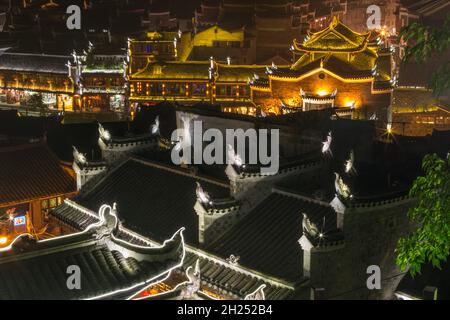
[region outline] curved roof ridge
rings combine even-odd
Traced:
[[[324,37],[329,34],[332,33],[354,46],[354,50],[358,49],[363,51],[367,46],[371,33],[370,31],[366,33],[359,33],[350,29],[345,25],[335,16],[328,26],[328,27],[316,32],[312,32],[308,31],[308,38],[302,45],[294,38],[294,49],[298,51],[307,51],[309,47],[314,43],[321,40]],[[314,51],[313,47],[310,51]],[[348,50],[352,48],[346,49]]]

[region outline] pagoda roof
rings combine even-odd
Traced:
[[[362,79],[373,79],[377,81],[385,81],[389,82],[391,79],[391,54],[379,54],[376,49],[372,45],[365,47],[365,50],[351,53],[337,52],[304,52],[292,66],[288,68],[284,67],[273,68],[269,68],[268,72],[269,76],[287,78],[301,78],[319,71],[324,71],[332,74],[336,76],[347,80]]]
[[[70,56],[53,55],[7,52],[0,55],[0,71],[29,72],[68,75],[68,69],[66,65],[71,58]]]
[[[269,77],[271,76],[287,78],[301,78],[322,70],[344,79],[373,79],[372,70],[376,65],[377,58],[362,57],[361,55],[350,62],[347,61],[335,55],[322,55],[320,58],[310,61],[309,55],[304,55],[290,68],[284,68],[270,69]]]
[[[303,252],[298,242],[301,235],[301,229],[303,217],[301,213],[305,212],[311,221],[322,227],[322,232],[330,235],[330,240],[335,238],[331,236],[337,229],[336,214],[333,208],[327,204],[314,201],[280,189],[274,189],[272,193],[243,218],[243,220],[233,226],[207,248],[222,257],[227,257],[233,254],[240,256],[240,264],[280,279],[290,282],[295,282],[302,278],[302,268]]]
[[[252,78],[255,74],[260,77],[265,76],[266,66],[260,65],[231,65],[217,64],[217,73],[216,82],[247,82],[249,78]]]
[[[174,62],[154,63],[150,63],[142,70],[130,76],[131,80],[146,79],[152,79],[165,80],[169,79],[176,80],[209,80],[209,67],[210,65],[208,61],[204,61],[202,62]]]
[[[164,276],[182,265],[185,254],[185,247],[181,229],[173,237],[165,241],[163,246],[157,248],[146,242],[136,246],[127,238],[122,237],[131,233],[122,227],[113,208],[104,205],[99,211],[99,216],[66,199],[64,205],[70,207],[74,210],[83,210],[86,216],[95,217],[89,220],[93,221],[83,231],[69,235],[38,241],[27,235],[22,235],[15,239],[9,247],[0,250],[0,299],[10,299],[14,300],[29,299],[119,299],[126,298],[146,287],[150,281],[160,280]],[[67,268],[72,265],[77,265],[82,273],[81,282],[81,290],[72,290],[66,285],[67,277]],[[111,209],[108,214],[106,206]]]
[[[96,185],[76,199],[78,203],[90,209],[94,210],[104,203],[117,202],[119,207],[119,216],[126,221],[124,226],[133,230],[156,241],[162,241],[182,227],[186,227],[185,237],[188,244],[198,244],[198,218],[193,208],[196,201],[196,181],[200,181],[203,187],[216,199],[221,199],[229,196],[229,188],[225,183],[189,173],[181,168],[161,164],[151,161],[146,161],[130,158],[113,169]],[[65,207],[60,207],[54,210],[54,215],[66,215],[68,212],[61,212]],[[86,227],[86,221],[82,220],[81,228]],[[154,201],[163,198],[167,201]]]
[[[294,49],[298,51],[307,52],[356,52],[365,50],[365,49],[369,43],[370,32],[363,34],[355,32],[340,22],[336,15],[332,20],[328,27],[320,31],[313,33],[308,31],[308,36],[302,44],[295,40],[294,41]]]
[[[62,168],[57,158],[44,143],[35,143],[31,144],[9,147],[0,149],[0,180],[2,183],[0,186],[0,205],[26,202],[36,199],[48,198],[76,192],[76,185],[74,180]]]
[[[284,299],[292,296],[294,290],[291,286],[279,281],[272,281],[241,266],[234,266],[230,264],[223,259],[210,253],[205,252],[192,246],[186,245],[185,255],[183,263],[184,269],[195,265],[197,260],[199,261],[199,266],[201,270],[202,280],[206,282],[206,287],[212,287],[216,290],[221,290],[231,297],[239,299],[252,292],[262,285],[266,285],[265,292],[267,299]],[[80,231],[85,230],[88,226],[99,222],[99,218],[96,213],[74,202],[66,200],[64,204],[50,213],[55,218],[63,222]],[[116,234],[118,238],[130,244],[140,246],[148,246],[149,244],[157,244],[154,239],[147,238],[138,233],[122,227]]]
[[[235,298],[241,298],[257,289],[262,284],[266,285],[265,293],[268,299],[282,299],[291,296],[294,290],[292,284],[254,271],[246,266],[229,264],[224,257],[201,249],[198,242],[198,217],[194,209],[196,201],[196,181],[200,181],[202,185],[217,203],[212,209],[223,210],[225,203],[221,199],[230,199],[228,185],[173,166],[168,166],[158,163],[131,158],[108,173],[105,177],[94,186],[76,199],[76,203],[72,201],[66,201],[60,206],[51,211],[50,215],[77,230],[85,230],[90,225],[97,222],[99,218],[93,210],[109,200],[117,201],[118,216],[122,222],[123,228],[115,235],[128,242],[139,246],[146,245],[145,241],[159,244],[165,239],[182,226],[186,228],[183,234],[186,244],[185,268],[194,265],[198,258],[202,277],[206,287],[225,292]],[[230,203],[234,206],[235,202]]]

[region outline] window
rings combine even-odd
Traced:
[[[249,97],[249,87],[247,86],[239,86],[239,95],[243,97]]]
[[[236,96],[236,94],[238,91],[238,87],[234,86],[231,86],[231,94],[232,96]]]
[[[192,95],[197,96],[204,96],[206,92],[206,84],[199,84],[196,83],[192,84]]]
[[[142,84],[141,82],[137,82],[137,87],[136,92],[137,94],[141,94],[142,92]]]
[[[42,210],[46,210],[54,208],[62,204],[63,202],[63,198],[61,197],[56,197],[58,198],[54,198],[42,200],[41,204],[41,208]]]
[[[155,91],[157,95],[162,95],[164,91],[164,84],[160,83],[157,83],[153,86],[155,86]]]
[[[216,95],[219,96],[225,96],[229,95],[228,88],[229,90],[228,86],[224,85],[217,85],[216,90]]]
[[[49,200],[49,208],[53,208],[57,206],[58,205],[57,200],[57,198],[53,198]]]
[[[169,83],[167,86],[167,94],[170,95],[184,95],[186,91],[186,87],[185,84],[175,83]]]

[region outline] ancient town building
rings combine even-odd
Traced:
[[[267,68],[267,76],[263,78],[256,76],[251,80],[252,100],[256,105],[261,105],[264,110],[275,113],[281,113],[282,108],[300,108],[304,111],[335,107],[345,107],[355,109],[363,109],[365,113],[370,112],[379,112],[390,105],[390,97],[393,82],[390,53],[380,50],[370,33],[361,34],[350,30],[335,17],[328,27],[316,33],[309,33],[302,43],[294,40],[292,48],[296,63],[288,67],[281,67],[274,65]]]
[[[185,227],[186,251],[185,270],[195,270],[200,283],[195,290],[196,298],[209,299],[242,299],[260,289],[267,299],[303,298],[308,299],[358,298],[388,298],[392,296],[403,275],[396,266],[394,250],[398,237],[409,228],[406,212],[411,204],[402,181],[392,184],[385,174],[374,168],[370,148],[373,138],[367,137],[358,122],[345,119],[331,120],[329,115],[322,114],[328,122],[311,121],[310,116],[325,110],[284,115],[265,122],[268,127],[282,126],[282,117],[289,124],[295,114],[299,119],[305,117],[326,134],[328,130],[334,131],[329,154],[320,152],[322,145],[320,137],[313,139],[308,125],[294,136],[311,140],[309,149],[282,155],[279,172],[269,175],[261,174],[259,166],[241,165],[214,166],[206,172],[202,166],[175,166],[163,157],[174,147],[138,149],[121,151],[128,156],[109,163],[107,171],[100,173],[81,189],[80,195],[73,200],[76,205],[66,202],[51,212],[53,223],[64,227],[65,232],[79,232],[98,219],[95,215],[85,215],[112,198],[117,202],[118,216],[131,231],[150,242],[159,244],[181,227]],[[192,110],[194,116],[186,118],[203,121],[206,128],[220,122],[224,128],[235,127],[263,126],[257,118],[234,115],[226,119],[223,113],[181,107],[178,116],[183,117]],[[366,288],[367,265],[381,265],[385,276],[383,290],[371,291]],[[99,144],[104,145],[105,137],[114,142],[121,139],[101,130]],[[351,170],[344,170],[344,160],[350,154],[354,155]],[[359,135],[345,134],[339,126],[352,127]],[[144,300],[151,289],[138,296]],[[283,127],[283,136],[288,138],[288,130]],[[160,154],[159,161],[151,160],[156,154]],[[122,147],[110,145],[119,153]],[[163,136],[158,135],[153,137],[159,141]],[[361,243],[368,243],[362,250]],[[183,289],[176,294],[183,296]],[[136,136],[136,142],[143,140]]]
[[[84,53],[80,54],[75,53],[71,56],[55,55],[28,54],[12,52],[6,52],[0,56],[0,98],[2,103],[14,106],[26,106],[31,108],[66,111],[87,111],[91,112],[110,111],[125,111],[126,78],[125,77],[124,56],[119,53],[93,53],[91,45]],[[31,101],[34,95],[40,97]]]
[[[257,107],[268,113],[278,114],[296,109],[304,111],[337,107],[361,110],[361,117],[377,112],[383,113],[390,104],[393,81],[390,51],[381,51],[370,33],[362,34],[352,31],[335,18],[328,27],[317,33],[310,33],[303,42],[293,41],[292,49],[295,62],[288,66],[277,66],[274,62],[271,66],[233,63],[232,59],[226,63],[219,61],[212,57],[207,61],[181,61],[177,58],[185,47],[177,45],[181,35],[171,34],[150,34],[147,41],[131,41],[129,45],[129,60],[130,102],[152,102],[166,100],[182,102],[202,102],[220,103],[226,111],[240,112],[239,107],[245,107],[246,112],[255,114]]]
[[[15,53],[6,52],[0,56],[0,83],[2,98],[2,102],[13,105],[25,105],[32,95],[39,93],[42,95],[42,101],[44,105],[61,110],[73,110],[74,81],[69,77],[67,65],[68,57],[64,56],[42,55]]]
[[[29,233],[42,238],[52,231],[47,229],[47,211],[63,203],[64,199],[74,196],[77,191],[74,177],[67,172],[53,153],[45,144],[38,143],[0,148],[0,179],[2,183],[0,190],[0,236],[6,244],[13,240],[18,234]]]

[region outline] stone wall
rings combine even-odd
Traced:
[[[395,264],[395,250],[399,237],[407,232],[412,227],[407,217],[407,212],[412,200],[402,200],[397,202],[368,208],[354,208],[346,209],[344,216],[344,225],[343,230],[345,238],[345,245],[334,250],[321,252],[314,249],[311,255],[311,286],[325,288],[324,298],[329,299],[391,299],[398,284],[404,275]],[[381,290],[368,290],[367,285],[367,280],[371,274],[367,274],[367,268],[372,265],[380,266],[381,273]]]

